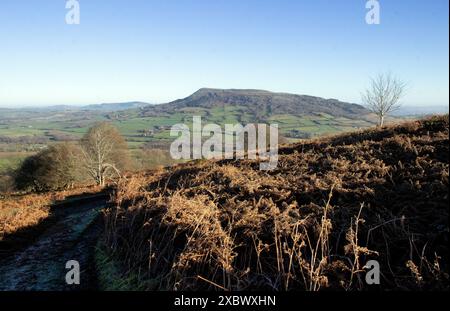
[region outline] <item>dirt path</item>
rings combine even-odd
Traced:
[[[100,212],[106,205],[106,199],[92,199],[91,201],[80,203],[70,207],[65,207],[64,213],[58,218],[57,222],[47,229],[31,246],[0,262],[0,290],[42,290],[46,291],[57,290],[82,290],[95,288],[95,277],[92,271],[93,252],[101,226],[98,221]],[[64,267],[69,260],[77,260],[80,264],[80,285],[66,285],[65,276],[68,270]]]

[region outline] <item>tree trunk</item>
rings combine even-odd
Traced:
[[[381,115],[379,118],[379,126],[380,128],[384,126],[384,117],[385,119],[384,115]]]

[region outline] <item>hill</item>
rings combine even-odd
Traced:
[[[171,113],[184,110],[188,108],[212,109],[219,108],[223,109],[233,107],[240,109],[241,113],[252,115],[254,121],[265,121],[270,119],[274,115],[280,114],[307,115],[314,115],[324,113],[336,117],[359,118],[368,115],[370,112],[360,105],[345,103],[334,99],[325,99],[317,97],[284,93],[275,93],[261,90],[217,89],[203,88],[186,98],[178,100],[165,104],[145,107],[141,112],[141,116],[155,115],[166,113]]]
[[[107,103],[87,105],[83,106],[67,105],[40,106],[36,107],[6,108],[0,108],[1,115],[0,118],[0,122],[4,122],[8,121],[15,122],[21,122],[25,119],[29,122],[35,120],[50,119],[53,117],[63,118],[64,121],[69,121],[72,119],[76,119],[82,114],[84,118],[93,119],[100,117],[98,113],[102,112],[103,114],[130,109],[136,109],[147,106],[151,106],[151,104],[142,102],[125,102],[123,103]],[[86,114],[87,111],[91,114]]]
[[[126,283],[130,288],[182,290],[308,290],[331,289],[359,290],[370,288],[365,281],[366,263],[370,260],[378,260],[381,271],[381,290],[449,289],[449,224],[448,220],[449,122],[448,115],[386,128],[369,130],[299,143],[281,148],[278,167],[273,171],[260,171],[257,160],[232,161],[203,161],[185,164],[122,181],[114,198],[117,208],[109,211],[106,222],[105,245],[121,268],[118,275],[122,287]]]
[[[202,88],[190,96],[169,103],[149,106],[109,114],[108,118],[116,122],[120,122],[122,126],[126,123],[147,121],[155,126],[150,128],[148,137],[159,142],[170,140],[168,127],[177,123],[191,123],[194,115],[201,116],[205,122],[222,125],[226,123],[236,124],[260,123],[278,123],[282,135],[292,141],[307,138],[368,127],[374,125],[374,120],[369,111],[360,105],[342,102],[334,99],[325,99],[318,97],[273,92],[258,90],[243,90],[233,89],[229,90]]]
[[[134,109],[149,106],[151,106],[151,104],[143,102],[139,102],[137,101],[135,102],[113,103],[94,104],[92,105],[82,106],[81,109],[84,110],[102,111],[107,112],[120,111],[130,109]]]

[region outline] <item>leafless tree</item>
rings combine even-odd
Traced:
[[[107,180],[112,178],[121,176],[121,171],[125,169],[129,163],[129,156],[126,143],[125,141],[116,128],[108,123],[104,122],[98,124],[91,128],[81,141],[82,150],[84,163],[83,164],[87,172],[95,181],[99,186],[104,186]]]
[[[393,76],[389,73],[385,74],[380,74],[371,79],[371,85],[362,95],[362,100],[368,109],[377,115],[379,121],[378,124],[381,128],[384,125],[385,117],[392,112],[396,110],[400,107],[399,100],[404,95],[406,84]]]

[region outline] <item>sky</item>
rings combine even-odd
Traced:
[[[112,102],[143,101],[153,103],[160,103],[186,97],[202,87],[260,89],[317,96],[359,103],[362,91],[369,85],[370,77],[385,72],[390,72],[408,84],[407,92],[402,101],[405,105],[449,105],[449,0],[380,0],[380,25],[366,24],[366,0],[360,0],[90,0],[80,0],[80,25],[66,25],[66,0],[0,0],[0,106],[7,107],[57,105],[61,104],[78,105]]]

